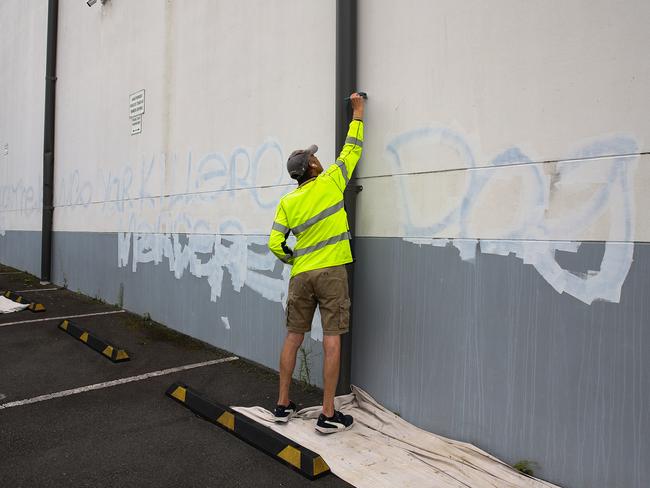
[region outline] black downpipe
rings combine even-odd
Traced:
[[[56,62],[58,19],[58,0],[49,0],[48,9],[46,73],[45,98],[44,123],[43,179],[42,233],[41,250],[41,281],[50,281],[51,275],[53,209],[54,160],[55,125]]]
[[[336,5],[336,82],[335,105],[335,136],[336,151],[340,151],[344,144],[351,115],[349,103],[343,100],[356,90],[357,76],[357,0],[337,0]],[[337,388],[337,395],[350,393],[351,375],[352,333],[352,307],[350,314],[350,332],[342,336],[340,373]],[[346,209],[351,233],[354,237],[355,225],[356,196],[359,188],[354,177],[349,183],[344,195]],[[353,295],[354,262],[347,266],[350,295]],[[354,239],[350,241],[354,257]]]

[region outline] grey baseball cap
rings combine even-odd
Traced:
[[[307,169],[310,157],[312,155],[318,151],[318,145],[312,145],[305,149],[297,150],[292,152],[287,161],[287,169],[292,179],[299,179],[304,175]]]

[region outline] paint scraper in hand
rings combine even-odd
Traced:
[[[366,99],[367,101],[368,97],[366,92],[358,92],[358,96],[359,95],[365,99]],[[347,97],[343,100],[348,101],[350,100],[350,97]]]

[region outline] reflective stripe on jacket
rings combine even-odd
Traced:
[[[293,265],[291,275],[294,276],[304,271],[345,264],[353,261],[349,242],[350,237],[347,214],[344,208],[344,191],[361,156],[363,139],[363,121],[353,120],[350,124],[345,144],[336,162],[317,177],[307,181],[291,192],[283,196],[278,205],[269,240],[269,248],[281,261]],[[288,247],[286,240],[291,231],[296,237],[296,244],[294,250]]]

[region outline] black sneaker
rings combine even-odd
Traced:
[[[339,411],[335,411],[333,417],[327,417],[321,413],[316,424],[315,429],[321,433],[328,434],[347,430],[351,428],[353,424],[353,417],[350,415],[346,415]]]
[[[285,423],[289,421],[296,413],[296,405],[290,401],[288,406],[277,405],[274,411],[274,422],[281,422]]]

